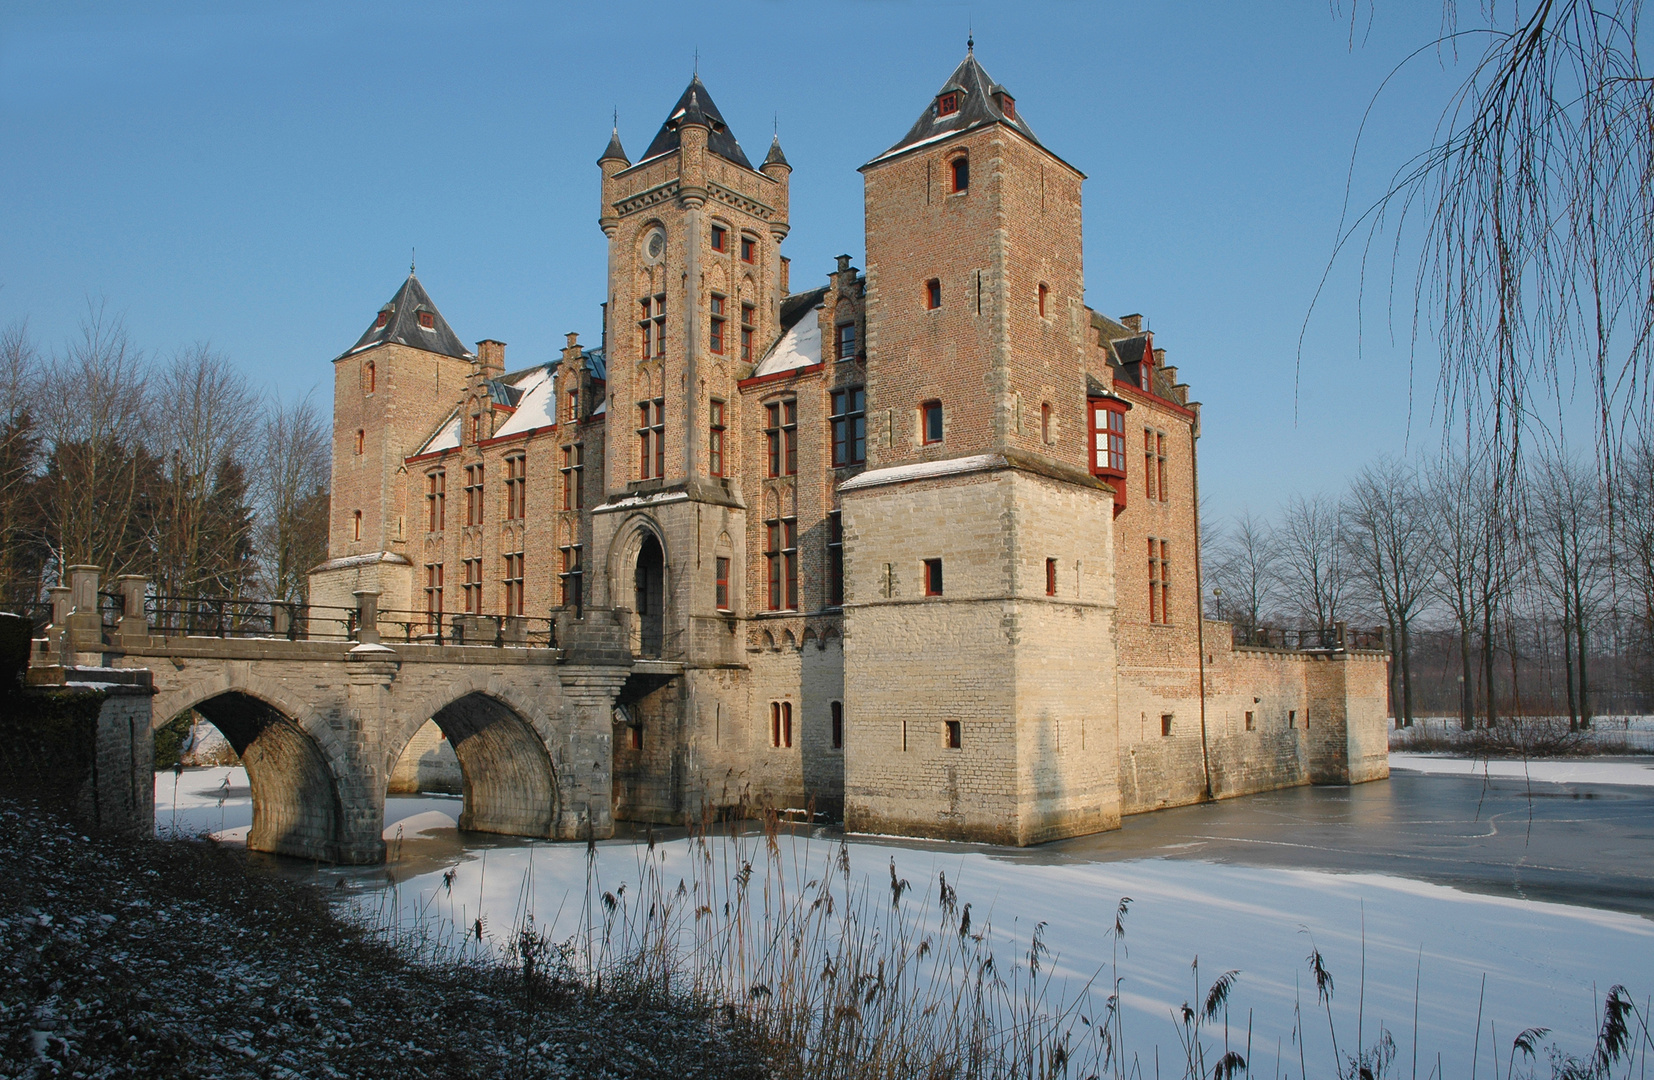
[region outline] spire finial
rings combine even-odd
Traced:
[[[618,108],[616,107],[613,112],[613,129],[614,133],[618,134]]]
[[[413,276],[415,272],[416,256],[416,248],[410,248],[410,276]]]
[[[973,20],[968,19],[968,26],[967,49],[968,55],[974,55],[974,29]]]
[[[698,46],[694,52],[694,62],[693,73],[694,77],[698,78]]]

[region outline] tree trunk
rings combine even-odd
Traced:
[[[1404,726],[1411,727],[1414,719],[1413,692],[1410,665],[1410,633],[1408,619],[1398,619],[1400,656],[1402,687],[1402,702]]]
[[[1461,620],[1460,628],[1461,634],[1460,646],[1462,667],[1460,699],[1461,726],[1464,731],[1473,731],[1475,724],[1473,702],[1474,686],[1471,653],[1471,632],[1469,620]]]

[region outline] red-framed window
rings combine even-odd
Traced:
[[[1088,401],[1090,420],[1091,473],[1122,479],[1126,474],[1125,403],[1116,399],[1093,398]]]
[[[725,401],[712,399],[709,404],[708,467],[711,476],[724,476],[724,442],[726,429],[725,418]]]
[[[506,485],[507,504],[506,509],[507,520],[522,520],[526,513],[526,459],[524,455],[518,454],[506,459],[507,472]]]
[[[445,470],[437,470],[427,474],[427,524],[429,532],[439,532],[445,528]]]
[[[426,627],[428,632],[436,632],[440,630],[443,613],[443,595],[444,563],[426,564],[425,600],[426,604]]]
[[[795,517],[766,521],[767,607],[773,611],[798,609],[798,555],[796,541],[797,524]]]
[[[959,108],[959,97],[957,92],[950,92],[937,96],[937,116],[946,116],[957,112]]]
[[[580,617],[583,595],[582,545],[572,544],[561,548],[562,569],[560,574],[561,598],[562,606],[575,609],[576,617]]]
[[[661,293],[640,299],[640,359],[665,357],[666,295]]]
[[[923,403],[920,408],[922,440],[924,444],[940,443],[943,439],[944,431],[944,420],[942,402],[933,400]]]
[[[768,476],[797,475],[797,402],[794,397],[784,400],[767,404],[765,434],[768,456]]]
[[[581,400],[580,391],[577,387],[569,389],[566,393],[566,408],[568,421],[579,421],[581,414]]]
[[[713,250],[721,252],[727,250],[727,230],[722,226],[714,224],[711,228],[711,246]]]
[[[1046,595],[1054,597],[1057,593],[1057,559],[1048,557],[1045,561],[1046,579]]]
[[[389,312],[382,310],[376,315],[375,328],[378,329],[384,328],[388,323],[389,317]]]
[[[504,555],[502,580],[503,592],[503,615],[522,615],[524,610],[524,556],[520,551]]]
[[[1161,501],[1169,501],[1169,491],[1167,481],[1167,437],[1165,432],[1156,431],[1156,462],[1157,484],[1159,495]]]
[[[462,562],[464,578],[462,585],[465,614],[482,614],[483,579],[482,558],[466,558]]]
[[[927,309],[932,310],[940,309],[942,302],[941,286],[938,279],[929,279],[925,285],[925,300]]]
[[[360,455],[364,453],[365,445],[365,429],[358,429],[355,436],[355,454]]]
[[[750,264],[756,262],[757,248],[758,244],[756,239],[748,236],[741,236],[740,241],[740,260]]]
[[[834,467],[847,467],[864,463],[866,452],[865,391],[863,387],[851,387],[831,392],[830,430],[832,443],[832,462]]]
[[[968,190],[970,181],[969,157],[962,155],[952,159],[949,163],[950,171],[951,189],[952,193],[962,193]]]
[[[943,567],[941,558],[931,558],[923,560],[924,576],[924,587],[926,596],[943,596]]]
[[[434,329],[434,313],[427,311],[421,311],[417,313],[418,326],[424,329]]]
[[[657,398],[652,401],[639,402],[639,426],[637,430],[640,442],[640,477],[644,479],[664,477],[664,398]]]
[[[725,297],[718,294],[712,294],[710,298],[710,322],[709,349],[716,354],[723,354],[725,350],[724,344],[725,336]]]
[[[465,525],[476,526],[483,524],[484,492],[484,465],[477,464],[465,467]]]
[[[563,497],[562,510],[575,510],[583,507],[583,444],[573,444],[562,448],[562,458],[561,471],[563,483]]]
[[[855,358],[857,346],[857,339],[856,326],[854,322],[848,322],[835,326],[835,358],[839,361],[847,361]]]
[[[730,559],[726,557],[717,557],[715,561],[715,603],[717,610],[722,612],[731,610],[729,582]]]
[[[741,359],[745,362],[750,362],[753,358],[753,345],[756,311],[754,305],[742,303],[741,308]]]

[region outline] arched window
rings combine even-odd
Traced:
[[[1044,443],[1049,444],[1053,442],[1052,423],[1052,406],[1048,403],[1043,403],[1041,410],[1041,436]]]
[[[1048,288],[1046,284],[1040,283],[1037,290],[1038,313],[1041,318],[1047,317],[1047,308]]]
[[[358,510],[353,513],[353,540],[360,541],[362,537],[362,512]]]
[[[363,382],[364,392],[370,394],[374,393],[376,388],[376,367],[374,361],[370,360],[366,362],[363,371]]]
[[[969,173],[969,161],[968,156],[961,155],[950,162],[952,190],[955,193],[960,193],[968,190],[970,178]]]
[[[364,453],[365,439],[365,429],[358,429],[355,436],[355,454],[360,455]]]

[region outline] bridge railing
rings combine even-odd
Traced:
[[[1352,628],[1340,622],[1325,628],[1295,628],[1260,626],[1249,628],[1238,624],[1233,627],[1233,645],[1240,647],[1252,647],[1302,651],[1337,651],[1360,650],[1381,651],[1386,648],[1384,628]]]
[[[382,640],[415,643],[528,648],[554,648],[558,645],[555,620],[548,617],[507,615],[447,613],[379,608],[377,620]]]
[[[164,636],[184,636],[230,638],[272,638],[292,640],[348,641],[356,638],[359,611],[355,608],[293,602],[227,597],[201,597],[149,595],[144,600],[146,622],[151,632]]]

